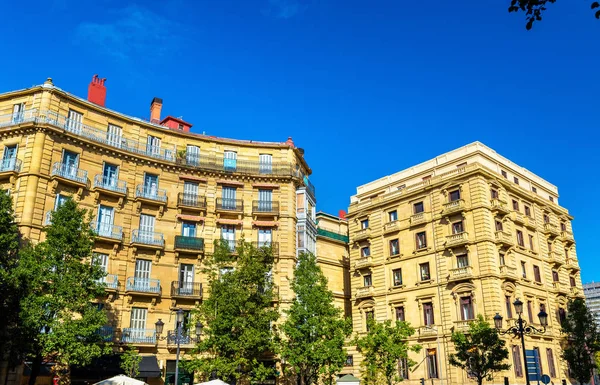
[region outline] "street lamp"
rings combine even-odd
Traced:
[[[440,344],[439,335],[439,331],[435,328],[427,324],[426,328],[432,330],[436,332],[437,350],[437,354],[441,355]],[[439,367],[440,373],[439,372],[440,377],[440,385],[444,385],[443,379],[442,360],[437,361],[439,362],[440,368]]]
[[[523,351],[523,357],[525,368],[526,384],[530,385],[529,376],[529,371],[527,365],[524,335],[535,334],[542,334],[546,332],[546,329],[548,317],[547,313],[542,309],[538,314],[538,315],[542,328],[540,329],[528,324],[522,317],[523,307],[523,302],[518,299],[516,299],[513,304],[515,310],[518,315],[518,319],[515,321],[515,326],[509,326],[507,330],[502,331],[502,323],[503,317],[497,312],[493,319],[495,327],[502,335],[510,333],[520,337]]]
[[[180,344],[188,341],[188,336],[183,334],[183,326],[185,313],[181,308],[176,311],[176,333],[174,339],[177,345],[176,356],[176,363],[175,378],[174,385],[178,385],[179,369]],[[169,336],[160,338],[161,333],[162,334],[164,327],[164,323],[160,318],[155,324],[155,329],[157,337],[156,336],[157,340],[168,338]],[[199,340],[203,327],[202,323],[198,321],[195,325],[195,333],[198,341]]]

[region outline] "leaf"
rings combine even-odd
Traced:
[[[598,11],[596,11],[595,16],[597,19],[600,19],[600,10]]]
[[[591,4],[591,9],[594,9],[600,7],[600,3],[596,1]]]

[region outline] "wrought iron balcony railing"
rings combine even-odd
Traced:
[[[14,158],[8,158],[6,159],[1,159],[0,162],[0,172],[20,172],[22,164],[22,161],[18,159]]]
[[[195,194],[183,193],[178,193],[178,200],[177,202],[178,206],[182,206],[202,209],[206,208],[206,198]]]
[[[60,162],[55,162],[52,168],[51,175],[61,177],[65,179],[71,180],[78,183],[85,184],[87,183],[87,171],[77,168],[77,167]]]
[[[279,254],[279,243],[277,242],[252,242],[252,245],[256,248],[263,249],[271,252],[273,257],[274,256],[278,256]]]
[[[155,201],[163,202],[167,202],[167,193],[165,189],[159,189],[153,186],[143,185],[145,184],[141,184],[136,187],[135,196],[137,198],[142,198]]]
[[[125,343],[138,344],[156,344],[156,334],[155,329],[146,329],[128,328],[124,328],[122,332],[122,336],[121,341]]]
[[[132,231],[131,243],[133,243],[164,247],[164,238],[162,233],[150,232],[136,229]]]
[[[116,240],[122,240],[123,236],[123,231],[121,226],[117,226],[110,223],[105,223],[97,221],[92,224],[94,230],[99,237],[115,239]]]
[[[184,236],[179,235],[175,237],[175,249],[202,251],[204,250],[204,238]]]
[[[185,330],[184,330],[180,336],[179,334],[179,341],[180,345],[190,345],[195,343],[196,342],[196,338],[189,335],[189,331]],[[167,332],[167,345],[169,346],[173,346],[177,345],[178,340],[177,331],[175,330],[171,330]]]
[[[107,274],[107,275],[99,279],[98,282],[101,283],[105,284],[106,289],[117,290],[118,288],[118,276],[115,274]]]
[[[152,293],[156,294],[160,293],[160,279],[145,278],[133,277],[128,277],[126,283],[126,291],[130,291],[144,293]]]
[[[127,185],[126,181],[120,180],[113,178],[107,177],[101,174],[94,176],[94,188],[100,188],[106,190],[112,191],[121,194],[126,194],[127,189]]]
[[[216,201],[216,208],[217,210],[226,211],[239,212],[243,212],[243,201],[244,200],[240,199],[217,198]]]
[[[188,297],[202,297],[202,283],[189,282],[171,281],[171,296]]]
[[[253,203],[252,210],[253,214],[259,213],[266,214],[272,214],[276,215],[279,214],[279,203],[280,202],[255,200]]]

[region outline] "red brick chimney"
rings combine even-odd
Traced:
[[[155,97],[154,97],[151,103],[150,110],[150,121],[153,123],[159,124],[160,122],[160,117],[161,113],[162,105],[163,102],[161,98]]]
[[[91,83],[89,84],[88,91],[88,101],[104,107],[106,99],[106,89],[105,84],[106,78],[100,79],[96,73],[92,79]]]

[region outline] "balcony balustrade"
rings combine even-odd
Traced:
[[[0,127],[4,127],[14,125],[35,121],[35,120],[38,115],[38,111],[35,109],[32,109],[23,111],[0,115]]]
[[[158,233],[136,229],[132,231],[131,242],[132,244],[136,244],[153,247],[160,248],[164,248],[164,237],[162,233]]]
[[[530,228],[533,229],[535,229],[537,226],[537,222],[535,218],[528,216],[526,216],[526,220],[525,225]]]
[[[195,194],[185,193],[178,193],[178,199],[177,203],[178,207],[185,207],[183,208],[202,210],[206,209],[206,198]]]
[[[419,327],[419,335],[424,337],[437,336],[437,332],[434,328],[427,326],[423,326]]]
[[[397,220],[383,224],[383,232],[386,233],[396,232],[400,230],[400,222]]]
[[[566,242],[567,243],[573,243],[574,241],[574,237],[572,232],[570,231],[561,231],[561,235],[560,236],[562,241]]]
[[[194,237],[177,235],[175,238],[175,243],[174,245],[176,250],[186,250],[197,251],[199,252],[204,251],[204,239],[199,237]]]
[[[98,237],[102,238],[115,240],[120,241],[123,239],[123,231],[121,226],[117,226],[110,223],[105,223],[96,221],[92,223],[93,228],[96,233]]]
[[[525,224],[525,218],[523,214],[521,212],[517,211],[511,211],[510,216],[513,222],[521,224]]]
[[[279,243],[277,242],[252,242],[253,247],[260,249],[263,249],[271,252],[272,256],[279,256]]]
[[[580,268],[576,259],[572,258],[567,258],[566,261],[566,266],[568,269],[575,270],[580,270]]]
[[[463,267],[462,267],[450,269],[449,281],[457,281],[471,279],[473,278],[473,267],[471,266],[465,266]]]
[[[374,293],[374,290],[372,286],[368,286],[370,287],[366,287],[358,288],[356,291],[356,298],[361,298],[372,297]]]
[[[141,184],[136,187],[135,196],[137,198],[143,199],[148,201],[152,201],[162,203],[167,203],[167,193],[165,189],[159,189],[153,186],[143,185],[145,184]]]
[[[371,255],[367,257],[362,257],[357,260],[354,265],[355,269],[359,269],[366,268],[372,266],[373,263]]]
[[[216,211],[243,213],[243,201],[244,200],[240,199],[216,198]]]
[[[549,222],[544,224],[544,232],[546,235],[557,236],[560,234],[558,230],[558,227],[554,224]]]
[[[5,159],[1,159],[0,162],[0,173],[17,173],[21,171],[22,163],[22,161],[18,159],[14,158],[9,158]]]
[[[514,241],[512,237],[509,233],[502,231],[496,231],[495,234],[496,242],[500,243],[507,246],[510,246],[514,245]]]
[[[196,282],[189,282],[171,281],[171,297],[197,298],[201,298],[203,293],[202,283]]]
[[[418,213],[411,215],[410,220],[410,224],[411,226],[415,226],[419,224],[425,223],[427,220],[426,213],[424,212],[420,212],[422,213]]]
[[[452,247],[462,245],[468,243],[468,233],[466,232],[462,232],[460,233],[454,234],[446,236],[446,247]]]
[[[253,215],[279,215],[279,202],[255,200],[252,204],[252,211]]]
[[[507,279],[516,280],[517,276],[517,269],[514,267],[506,265],[501,265],[500,268],[500,276],[503,278]]]
[[[354,236],[354,242],[356,242],[368,239],[369,237],[370,239],[371,232],[370,228],[366,228],[358,230]]]
[[[446,203],[443,204],[443,214],[446,215],[465,210],[465,202],[462,198],[457,200]]]
[[[160,294],[160,280],[158,279],[147,278],[133,277],[128,277],[126,283],[126,291],[129,292],[145,293],[150,294]]]
[[[107,275],[99,279],[98,282],[104,284],[107,291],[114,291],[118,289],[118,276],[115,274],[107,274]]]
[[[138,345],[156,345],[156,333],[155,329],[146,329],[128,328],[124,328],[122,332],[121,342],[126,343]]]
[[[491,205],[492,209],[498,211],[498,212],[504,214],[508,214],[510,211],[507,202],[497,199],[492,199],[491,201]]]
[[[458,321],[454,321],[454,327],[455,331],[459,331],[464,333],[469,331],[470,327],[470,323],[474,321],[472,320],[460,320]]]
[[[556,264],[561,265],[565,263],[565,260],[563,256],[557,252],[555,251],[550,251],[548,255],[549,262]]]
[[[119,196],[126,195],[127,191],[127,185],[126,181],[116,179],[116,178],[107,177],[101,174],[99,174],[94,177],[94,188],[103,190],[107,192],[112,193]]]
[[[60,162],[54,163],[51,171],[51,175],[59,178],[64,181],[74,182],[75,184],[82,185],[87,185],[87,171],[77,168],[77,167]]]

